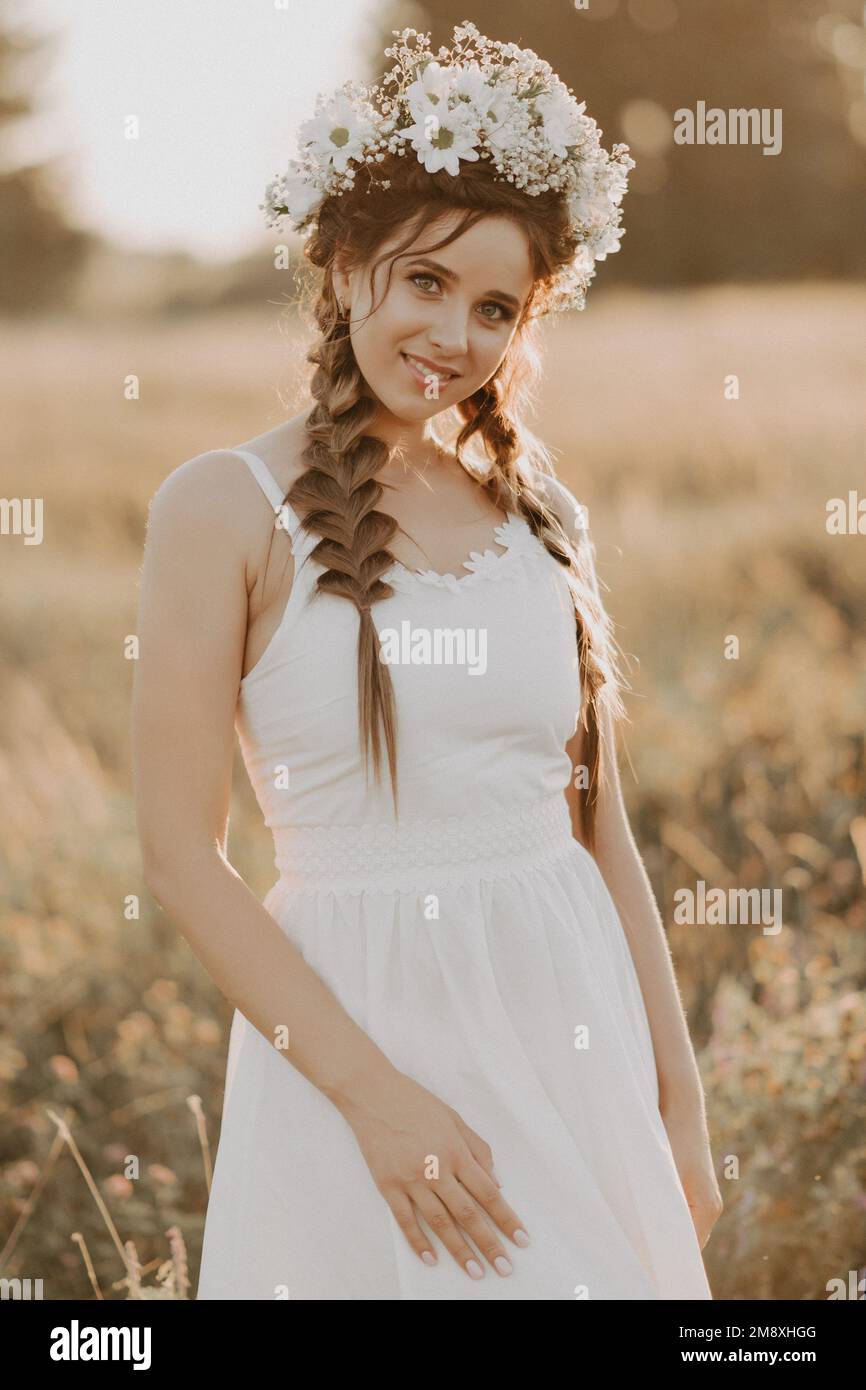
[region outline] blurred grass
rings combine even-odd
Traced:
[[[588,507],[600,570],[632,683],[622,776],[632,822],[662,908],[708,1096],[714,1154],[726,1209],[704,1254],[715,1298],[825,1298],[827,1281],[866,1266],[866,916],[864,538],[826,535],[825,502],[863,483],[866,289],[858,287],[783,287],[606,296],[547,330],[547,364],[535,427],[557,454],[559,475]],[[304,335],[270,308],[148,326],[44,321],[0,332],[0,405],[6,427],[5,495],[45,498],[45,541],[40,547],[3,537],[0,793],[5,811],[0,1057],[0,1274],[44,1279],[46,1298],[92,1296],[80,1244],[106,1297],[185,1296],[184,1242],[194,1283],[207,1195],[201,1147],[187,1097],[201,1094],[212,1150],[216,1148],[230,1010],[175,929],[150,901],[141,878],[131,799],[129,713],[132,670],[122,645],[134,627],[147,502],[164,476],[186,458],[266,430],[302,406]],[[702,878],[711,887],[782,888],[785,926],[771,937],[755,926],[673,925],[674,892]],[[231,860],[259,894],[273,881],[271,850],[238,757],[230,841]],[[127,1248],[128,1270],[86,1184],[88,1169]],[[81,1165],[49,1113],[68,1119]],[[724,399],[724,379],[738,376],[740,400]],[[728,635],[740,638],[739,659],[724,658]],[[123,398],[128,377],[138,378],[140,399]]]

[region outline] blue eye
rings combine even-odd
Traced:
[[[480,316],[492,323],[511,321],[514,316],[513,312],[495,301],[485,301],[481,307],[491,307],[498,310],[499,317],[495,317],[484,314]],[[430,282],[441,288],[441,282],[437,276],[428,272],[415,272],[408,277],[414,284],[421,280]]]

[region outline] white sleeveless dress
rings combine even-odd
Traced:
[[[371,610],[378,633],[463,629],[468,640],[452,661],[391,660],[398,724],[400,824],[394,822],[389,780],[365,782],[358,733],[356,670],[359,614],[350,602],[324,594],[311,599],[320,567],[308,557],[318,538],[305,532],[261,459],[238,449],[292,539],[296,574],[284,615],[261,660],[241,682],[236,725],[246,767],[274,842],[279,876],[263,903],[348,1012],[395,1065],[451,1106],[491,1145],[503,1195],[522,1220],[532,1244],[521,1249],[500,1233],[514,1273],[502,1278],[479,1256],[485,1277],[473,1281],[420,1219],[439,1260],[430,1268],[410,1249],[339,1111],[236,1009],[230,1034],[222,1124],[205,1227],[197,1299],[432,1300],[710,1299],[711,1295],[696,1235],[659,1109],[654,1053],[641,991],[621,922],[595,860],[573,836],[564,791],[573,772],[564,747],[576,731],[581,698],[572,602],[561,568],[516,513],[495,530],[500,549],[471,554],[461,578],[394,567],[384,576],[395,592]]]

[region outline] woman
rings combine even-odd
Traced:
[[[311,408],[235,449],[215,449],[183,463],[153,498],[142,583],[134,723],[137,806],[147,883],[234,1007],[222,1127],[205,1231],[198,1299],[710,1299],[700,1251],[722,1206],[710,1156],[699,1078],[657,910],[627,822],[616,769],[613,714],[622,714],[610,621],[602,606],[583,512],[519,417],[533,371],[538,316],[582,301],[595,261],[614,248],[628,158],[624,146],[605,154],[594,123],[536,54],[489,42],[467,24],[432,62],[428,37],[403,31],[392,72],[372,92],[347,86],[303,129],[303,158],[268,189],[267,216],[308,232],[307,257],[320,270]],[[226,834],[235,720],[248,772],[275,842],[279,878],[261,905],[227,861]]]

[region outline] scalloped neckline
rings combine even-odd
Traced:
[[[518,534],[523,533],[526,538],[533,536],[524,516],[509,512],[505,520],[494,528],[494,541],[504,548],[500,553],[488,546],[484,551],[473,550],[460,564],[469,572],[462,575],[438,572],[432,569],[422,571],[409,568],[400,561],[395,561],[391,567],[380,576],[382,582],[393,583],[394,579],[402,577],[408,581],[451,589],[459,588],[492,570],[521,552],[521,547],[516,544]]]
[[[547,556],[546,548],[536,536],[523,515],[509,512],[506,520],[494,529],[494,539],[504,548],[501,554],[488,547],[484,552],[472,551],[462,565],[470,572],[461,576],[432,571],[415,571],[396,561],[379,578],[394,587],[424,585],[445,589],[451,592],[462,592],[465,586],[480,578],[505,574],[511,561],[528,556]],[[291,592],[278,623],[259,659],[240,680],[239,693],[243,692],[266,667],[288,621],[297,585],[293,583]],[[317,568],[324,568],[320,562],[313,560],[310,553],[303,552],[302,564],[310,563]]]

